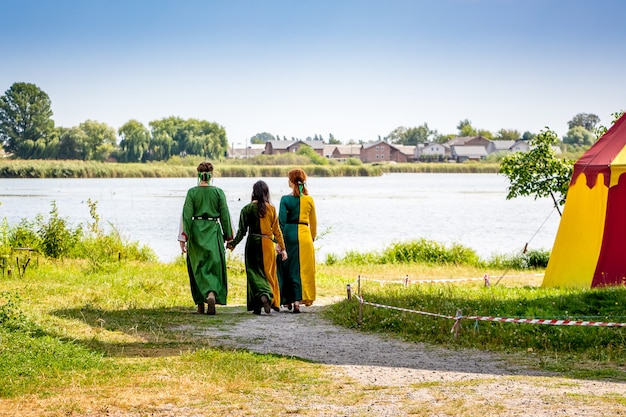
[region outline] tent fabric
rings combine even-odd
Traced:
[[[542,285],[548,287],[576,287],[585,288],[612,285],[622,285],[626,283],[626,245],[623,241],[626,237],[626,176],[621,176],[626,170],[626,117],[622,116],[575,164],[562,216]]]

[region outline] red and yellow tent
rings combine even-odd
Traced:
[[[575,163],[574,169],[561,219],[542,286],[553,287],[579,287],[586,288],[611,285],[626,285],[626,175],[622,175],[626,170],[626,115],[624,115]]]

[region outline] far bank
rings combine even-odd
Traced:
[[[194,177],[200,158],[177,158],[176,160],[165,162],[130,163],[105,162],[70,160],[66,161],[48,160],[0,160],[0,178],[171,178]],[[335,177],[380,176],[386,173],[499,173],[499,163],[473,162],[465,163],[379,163],[365,164],[332,163],[320,165],[312,164],[298,164],[297,166],[304,169],[308,175],[318,177]],[[216,161],[215,166],[216,177],[285,177],[290,169],[295,168],[295,164],[273,165],[264,165],[239,161]]]

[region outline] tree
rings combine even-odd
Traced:
[[[497,140],[511,140],[515,141],[521,138],[520,134],[517,130],[513,130],[501,129],[496,133],[496,136],[492,139]]]
[[[173,155],[181,155],[185,146],[187,136],[186,121],[179,117],[173,116],[149,122],[151,130],[151,138],[148,150],[148,159],[153,160],[167,160]]]
[[[427,124],[425,123],[420,126],[408,128],[402,126],[395,129],[387,135],[386,139],[387,139],[392,143],[403,145],[415,146],[419,143],[426,143],[432,141],[438,134],[436,130],[429,129]]]
[[[277,140],[273,135],[267,132],[261,132],[263,133],[258,133],[252,137],[250,139],[250,143],[253,144],[264,144],[269,141]]]
[[[229,148],[224,128],[217,124],[203,120],[193,119],[184,119],[177,117],[170,117],[155,121],[149,123],[152,132],[144,160],[167,160],[173,155],[195,155],[210,158],[221,158]]]
[[[87,120],[79,125],[79,128],[85,133],[85,143],[83,152],[85,160],[91,160],[104,161],[115,150],[117,143],[117,138],[115,129],[109,126],[105,123],[101,123],[93,120]]]
[[[58,129],[60,142],[59,144],[59,148],[56,156],[58,159],[83,160],[85,159],[84,151],[87,140],[85,132],[79,127],[65,128],[61,127]]]
[[[595,128],[594,134],[595,134],[597,139],[598,139],[605,134],[608,129],[605,125],[601,125]],[[612,113],[613,119],[612,124],[613,124],[624,114],[624,110],[620,110],[620,111]]]
[[[517,152],[504,157],[500,165],[500,171],[511,181],[508,190],[507,199],[523,196],[533,195],[537,198],[551,196],[556,208],[560,213],[559,205],[564,204],[573,168],[573,161],[557,158],[553,147],[559,143],[557,134],[547,128],[530,141],[531,148],[527,153]]]
[[[568,122],[568,127],[570,130],[577,126],[583,127],[585,129],[590,132],[592,132],[595,130],[596,126],[600,121],[600,119],[597,115],[589,113],[579,113],[572,119]]]
[[[118,133],[121,138],[120,145],[121,153],[120,160],[126,162],[139,162],[143,161],[144,155],[148,148],[150,140],[150,133],[143,124],[136,120],[130,120],[121,127],[119,128]]]
[[[563,143],[568,144],[580,146],[588,146],[592,145],[596,141],[596,137],[593,133],[582,126],[577,125],[569,129],[567,133],[563,138]]]
[[[484,129],[479,129],[476,136],[481,136],[487,139],[493,140],[492,139],[494,138],[492,132],[488,130]]]
[[[335,145],[341,144],[342,143],[340,140],[336,139],[332,133],[330,133],[329,136],[328,144]]]
[[[29,159],[50,157],[53,152],[45,147],[55,141],[54,121],[52,119],[51,101],[48,95],[34,84],[20,82],[12,85],[0,99],[0,140],[6,152],[13,153],[17,158]]]
[[[469,119],[464,119],[459,122],[457,126],[459,136],[464,137],[468,137],[477,136],[477,130],[471,125],[471,121],[467,120]]]

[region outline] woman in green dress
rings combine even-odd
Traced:
[[[216,304],[223,305],[227,304],[227,275],[224,242],[232,240],[233,231],[225,196],[221,189],[210,184],[214,166],[210,162],[204,161],[197,168],[199,185],[188,190],[183,207],[182,222],[182,232],[179,238],[182,251],[187,253],[187,261],[192,297],[198,308],[198,313],[204,313],[205,301],[207,305],[206,314],[211,315],[216,314]]]
[[[227,246],[232,251],[247,233],[245,251],[245,262],[247,282],[247,310],[260,315],[262,307],[267,315],[273,309],[280,312],[280,291],[276,271],[276,252],[280,253],[283,260],[288,259],[275,207],[270,202],[269,189],[265,181],[257,181],[253,186],[251,202],[241,210],[238,229],[236,236]]]

